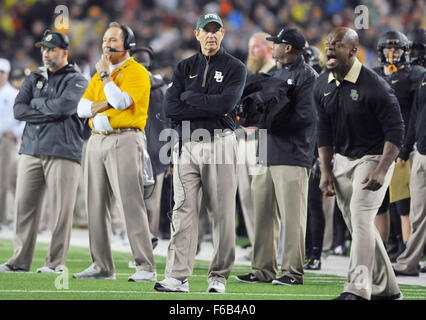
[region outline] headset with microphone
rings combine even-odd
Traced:
[[[109,51],[112,52],[125,52],[131,49],[136,46],[136,41],[135,36],[132,30],[132,29],[125,25],[120,25],[120,27],[122,30],[124,38],[124,50],[119,50],[115,48],[109,48]]]

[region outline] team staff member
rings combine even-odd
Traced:
[[[160,135],[163,130],[170,129],[171,125],[165,114],[163,103],[167,86],[163,78],[159,75],[154,75],[149,72],[151,84],[150,101],[148,111],[148,116],[145,131],[147,142],[147,149],[152,165],[153,172],[155,179],[154,185],[145,187],[145,200],[150,228],[152,235],[152,242],[154,246],[158,244],[161,201],[162,191],[164,178],[169,166],[167,163],[163,163],[160,158],[160,149],[168,142],[160,141]],[[132,56],[149,70],[153,64],[154,60],[154,53],[149,47],[140,47],[132,49]]]
[[[348,278],[343,293],[336,299],[340,300],[387,299],[399,299],[401,296],[392,267],[379,234],[374,225],[374,218],[383,200],[393,172],[394,163],[403,141],[404,133],[404,126],[398,102],[389,85],[372,70],[362,65],[356,57],[358,44],[358,35],[353,29],[340,27],[335,29],[328,35],[326,44],[327,72],[320,75],[314,86],[314,100],[317,106],[319,117],[318,142],[321,170],[320,189],[328,196],[336,195],[338,204],[352,237],[352,243]],[[330,168],[334,153],[334,166]]]
[[[18,92],[8,81],[10,70],[10,62],[6,59],[0,57],[0,114],[2,115],[0,119],[0,230],[7,222],[9,208],[7,208],[7,198],[8,192],[12,192],[13,196],[15,193],[16,169],[17,155],[17,145],[18,141],[21,137],[24,123],[15,119],[13,113],[13,107],[15,98]]]
[[[408,38],[410,42],[410,60],[413,65],[418,65],[422,66],[426,68],[426,29],[421,27],[415,29],[408,33]]]
[[[142,132],[146,123],[150,89],[150,81],[148,71],[130,56],[127,50],[136,44],[132,30],[113,21],[104,34],[102,48],[103,54],[96,66],[97,72],[93,77],[78,106],[79,117],[89,118],[92,125],[92,135],[88,141],[84,168],[85,198],[88,216],[90,247],[93,264],[85,270],[74,275],[74,278],[92,278],[115,279],[115,270],[110,245],[111,228],[107,212],[111,207],[111,200],[114,195],[116,207],[124,218],[131,248],[137,271],[128,281],[156,281],[155,265],[146,210],[143,198],[144,141]]]
[[[202,187],[206,208],[211,220],[214,249],[212,261],[208,273],[208,292],[225,292],[225,285],[233,266],[235,255],[235,201],[237,185],[236,176],[236,138],[234,132],[236,125],[236,105],[242,94],[246,77],[246,69],[243,63],[226,52],[221,46],[225,31],[219,15],[209,13],[199,17],[194,33],[201,46],[201,51],[191,57],[180,62],[173,73],[172,84],[166,92],[165,107],[166,115],[176,122],[190,120],[190,131],[196,135],[195,129],[203,129],[211,135],[202,140],[196,137],[188,142],[182,134],[183,123],[178,126],[182,140],[181,150],[175,145],[173,156],[174,170],[173,181],[175,206],[172,219],[172,233],[169,245],[166,267],[166,278],[155,285],[156,291],[189,292],[189,286],[187,278],[192,273],[197,246],[198,222],[199,213],[197,204],[199,191]],[[226,160],[214,158],[209,164],[203,156],[204,150],[212,154],[226,156]],[[220,134],[213,130],[220,130]]]
[[[240,125],[246,134],[242,137],[237,137],[238,143],[238,148],[239,156],[245,159],[244,164],[237,164],[237,172],[238,194],[242,212],[248,237],[251,245],[247,248],[246,258],[251,260],[252,252],[252,246],[254,242],[254,213],[253,202],[251,192],[251,186],[253,173],[250,167],[254,165],[253,158],[257,156],[249,152],[251,150],[256,150],[257,143],[256,132],[258,128],[251,123],[246,123],[241,120]],[[264,32],[256,32],[250,38],[248,43],[249,51],[247,61],[248,79],[259,73],[273,73],[276,69],[276,64],[273,55],[273,43],[265,39],[271,35]]]
[[[407,132],[410,121],[410,115],[415,93],[426,71],[422,66],[409,64],[409,42],[406,36],[400,32],[391,30],[382,35],[379,40],[377,46],[379,59],[381,66],[374,69],[390,86],[394,91],[399,103],[405,126],[405,133]],[[407,241],[410,235],[410,222],[409,218],[410,206],[410,199],[408,198],[389,204],[389,197],[387,194],[376,219],[376,225],[384,238],[386,243],[389,233],[389,215],[384,208],[390,208],[392,214],[396,214],[398,219],[401,218],[402,238],[404,244],[400,247],[404,248]],[[399,255],[402,251],[396,254]]]
[[[405,249],[402,254],[398,257],[394,269],[396,275],[409,276],[418,276],[417,266],[422,256],[426,241],[426,145],[426,75],[421,82],[420,86],[417,91],[412,110],[411,117],[412,121],[410,123],[405,144],[401,151],[399,161],[407,161],[414,142],[417,142],[417,150],[414,154],[410,181],[411,203],[410,220],[412,228],[412,232]]]
[[[20,149],[15,202],[15,217],[14,254],[0,270],[8,272],[15,271],[30,271],[41,213],[38,207],[42,198],[41,193],[46,185],[46,192],[54,220],[51,240],[44,267],[37,269],[41,273],[57,273],[63,271],[70,240],[73,210],[77,191],[84,131],[83,122],[77,117],[77,104],[87,86],[87,80],[76,70],[74,65],[68,63],[69,38],[60,33],[47,30],[44,34],[41,42],[36,43],[36,47],[41,47],[44,66],[30,74],[26,79],[16,98],[14,106],[14,115],[17,120],[26,121]]]
[[[261,282],[271,282],[278,285],[298,285],[303,284],[303,270],[305,246],[308,182],[310,168],[313,162],[315,142],[316,112],[311,100],[311,93],[317,73],[305,62],[302,54],[305,43],[305,39],[301,32],[293,28],[283,28],[277,36],[265,38],[273,42],[273,57],[278,63],[278,69],[273,76],[295,86],[289,96],[290,101],[284,115],[280,119],[280,129],[268,130],[267,137],[267,165],[265,173],[254,176],[251,188],[255,213],[255,234],[253,250],[252,273],[245,275],[237,276],[238,280],[248,283]],[[284,243],[281,267],[282,276],[278,279],[277,254],[277,236],[279,232],[280,218],[284,229]]]

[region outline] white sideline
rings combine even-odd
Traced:
[[[306,272],[312,275],[313,274],[319,274],[334,275],[346,277],[349,264],[349,258],[339,256],[329,255],[326,259],[322,259],[322,269],[319,271]],[[72,229],[71,240],[70,245],[76,247],[89,248],[88,230]],[[398,283],[402,284],[423,286],[426,287],[426,273],[421,273],[419,277],[397,277]],[[204,241],[201,245],[200,253],[196,257],[196,259],[208,262],[210,261],[213,250],[212,243]],[[243,266],[247,267],[250,266],[250,262],[243,258],[246,252],[245,250],[237,246],[235,256],[236,256],[234,270],[237,270]],[[112,238],[111,245],[111,249],[117,252],[123,252],[130,253],[130,246],[124,244],[119,238]],[[167,249],[169,241],[160,239],[158,245],[154,251],[154,254],[165,257],[167,256]],[[4,227],[0,231],[0,239],[13,239],[13,231]],[[37,243],[49,243],[50,239],[50,234],[40,234],[37,239]],[[333,281],[342,282],[340,278]],[[6,261],[0,261],[0,264],[4,263]],[[327,281],[327,279],[321,279],[321,281]],[[116,260],[122,262],[121,258]],[[90,264],[89,259],[86,263]]]

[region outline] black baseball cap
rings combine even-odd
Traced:
[[[23,78],[29,75],[30,73],[30,69],[28,68],[16,68],[18,69],[13,69],[10,74],[10,78],[11,80],[15,80]]]
[[[41,47],[54,48],[58,47],[65,50],[69,50],[69,41],[67,36],[58,32],[55,32],[48,30],[43,35],[42,41],[36,43],[35,46],[37,47]]]
[[[267,37],[266,40],[271,41],[275,43],[283,43],[292,45],[295,48],[301,50],[305,47],[305,43],[306,41],[302,33],[298,30],[294,28],[288,28],[284,27],[286,28],[281,29],[279,33],[275,36]]]

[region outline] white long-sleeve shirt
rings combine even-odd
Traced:
[[[5,132],[12,131],[17,137],[21,137],[26,122],[19,121],[14,118],[13,108],[16,97],[19,91],[13,87],[8,83],[2,87],[0,87],[0,138]]]
[[[129,94],[123,91],[112,81],[109,81],[104,87],[104,92],[108,102],[112,107],[118,110],[124,110],[132,105],[133,101]],[[84,98],[80,100],[77,109],[78,116],[82,118],[88,118],[93,116],[91,110],[91,108],[93,101]],[[120,63],[115,65],[110,66],[110,73],[112,73],[129,59],[126,59]]]

